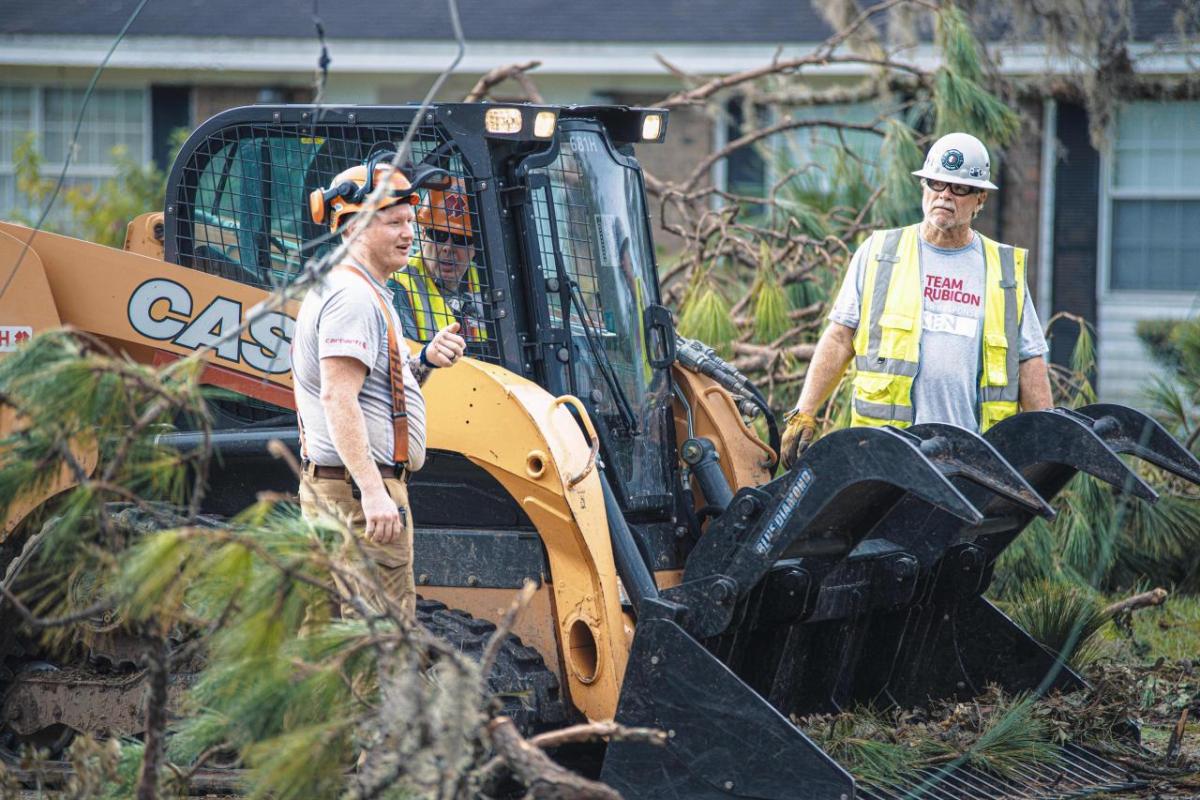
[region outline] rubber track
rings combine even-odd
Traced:
[[[488,680],[489,688],[502,706],[502,713],[512,718],[522,733],[527,736],[551,728],[562,727],[567,721],[568,717],[558,678],[546,665],[542,656],[535,648],[524,645],[518,636],[510,634],[505,639]],[[450,609],[442,603],[418,598],[417,619],[431,632],[475,660],[480,660],[496,627],[492,622],[474,617],[463,611]]]

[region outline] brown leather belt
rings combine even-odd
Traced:
[[[305,474],[318,479],[328,479],[352,482],[352,478],[348,470],[343,466],[327,466],[317,465],[306,461],[303,465]],[[399,479],[406,482],[408,478],[408,470],[401,466],[395,465],[375,464],[382,477]]]

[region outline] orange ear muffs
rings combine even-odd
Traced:
[[[308,202],[310,214],[313,221],[317,224],[324,224],[326,217],[327,204],[324,195],[323,190],[317,189],[309,193]]]

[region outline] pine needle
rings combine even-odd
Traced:
[[[1032,696],[1019,696],[1010,700],[1008,705],[996,709],[985,729],[975,742],[963,755],[968,763],[1003,777],[1010,777],[1028,765],[1052,763],[1057,760],[1058,750],[1049,738],[1049,728],[1045,721],[1034,715],[1035,701]]]
[[[933,104],[936,116],[936,134],[940,136],[953,131],[967,131],[993,144],[1002,146],[1010,142],[1020,129],[1020,116],[985,88],[986,80],[976,38],[961,10],[952,5],[946,5],[938,12],[936,39],[944,60],[935,77]]]
[[[1101,650],[1096,636],[1109,620],[1104,613],[1104,606],[1094,593],[1079,586],[1061,582],[1044,581],[1025,586],[1020,594],[1007,608],[1010,617],[1032,636],[1074,668],[1078,669],[1095,660]]]
[[[685,303],[680,315],[679,331],[682,336],[696,339],[712,347],[725,358],[732,353],[732,345],[738,332],[731,318],[731,310],[728,303],[716,288],[706,280],[702,280]]]
[[[789,298],[779,279],[768,243],[764,241],[760,243],[760,267],[754,290],[754,326],[756,341],[763,343],[771,343],[785,334],[791,327]]]

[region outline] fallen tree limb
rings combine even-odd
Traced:
[[[529,739],[530,743],[542,749],[600,738],[604,738],[614,741],[626,740],[646,742],[662,745],[666,745],[667,735],[662,731],[649,728],[629,728],[614,722],[596,722],[575,725],[537,735]]]
[[[463,102],[478,102],[487,97],[491,89],[506,80],[512,79],[520,84],[528,100],[533,103],[543,103],[543,99],[532,80],[525,73],[540,66],[542,62],[537,60],[533,60],[524,63],[514,64],[495,68],[484,74],[476,83],[464,98]]]
[[[1103,609],[1104,616],[1111,617],[1145,607],[1162,605],[1170,594],[1163,588],[1159,587],[1152,590],[1135,595],[1109,605]]]
[[[620,794],[605,784],[587,779],[568,770],[556,763],[539,748],[523,738],[512,721],[506,717],[497,717],[488,724],[487,728],[493,747],[497,753],[510,768],[517,779],[528,788],[527,798],[534,800],[620,800]]]
[[[767,371],[781,357],[786,356],[805,361],[810,361],[817,345],[808,343],[784,348],[774,348],[767,345],[759,345],[746,342],[738,342],[733,345],[734,357],[733,364],[736,368],[744,373],[751,371]]]

